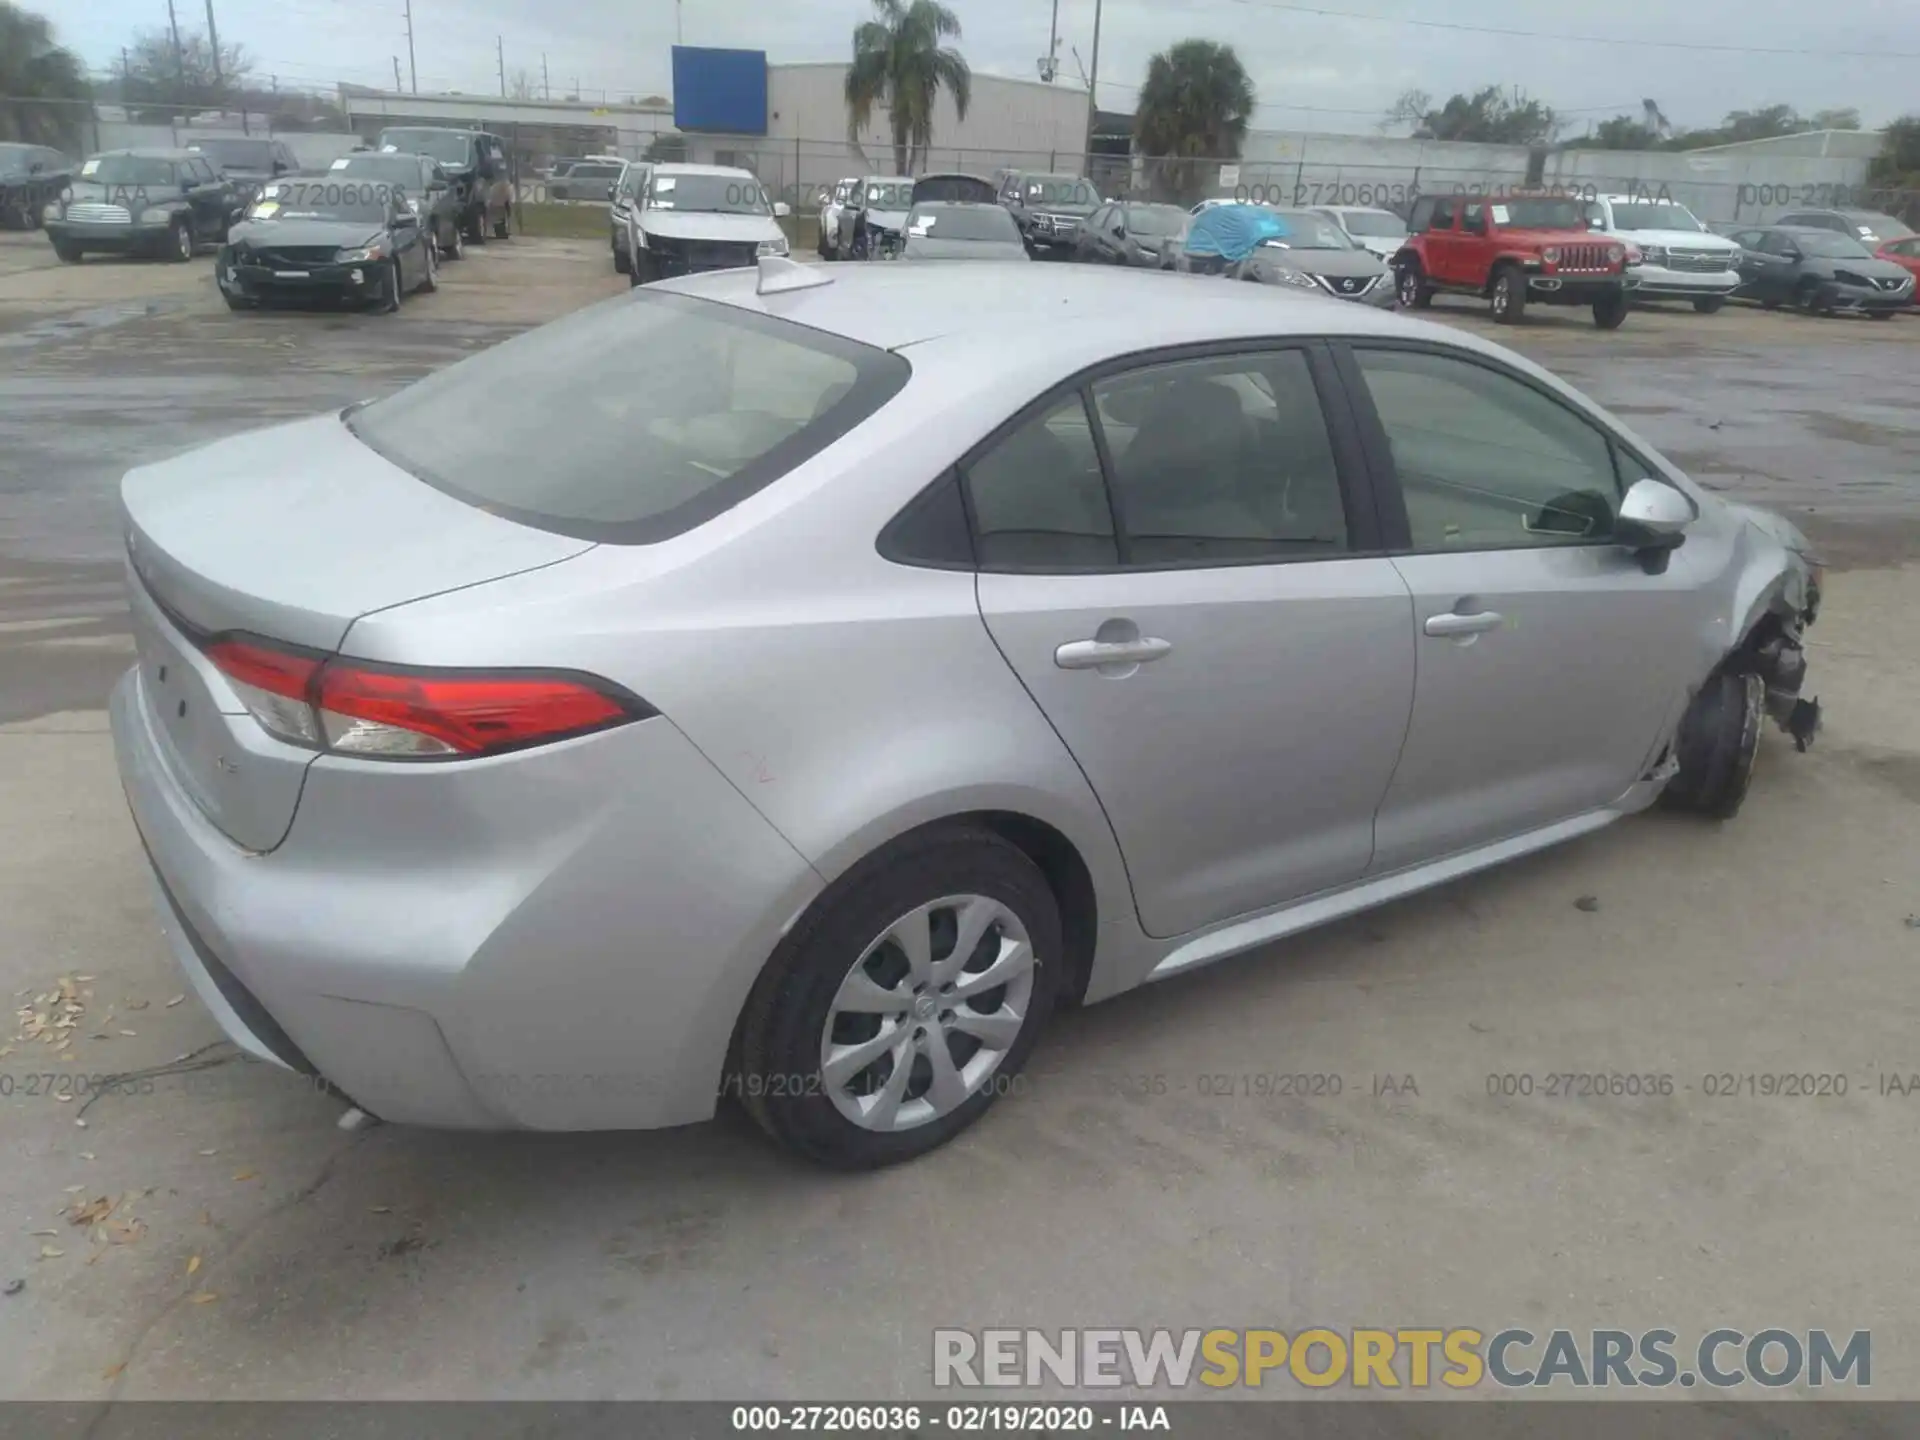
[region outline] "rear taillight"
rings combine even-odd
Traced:
[[[449,759],[481,756],[547,743],[646,718],[657,712],[612,683],[574,672],[508,671],[479,672],[379,665],[297,651],[250,637],[228,636],[210,641],[205,650],[255,720],[276,737],[298,744],[360,756],[408,759]]]

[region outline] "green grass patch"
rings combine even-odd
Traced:
[[[514,231],[532,237],[596,239],[607,240],[610,234],[609,208],[604,204],[543,202],[522,202],[517,207]]]

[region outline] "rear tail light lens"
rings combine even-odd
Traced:
[[[333,752],[397,759],[452,759],[477,757],[549,743],[653,716],[656,712],[630,693],[599,678],[573,672],[505,671],[481,672],[375,665],[299,652],[250,637],[228,636],[211,641],[206,651],[258,724],[280,739]]]

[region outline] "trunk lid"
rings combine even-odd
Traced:
[[[313,752],[276,740],[257,724],[198,642],[221,632],[235,631],[331,653],[360,615],[562,561],[593,547],[591,542],[521,526],[434,489],[360,444],[334,414],[241,435],[129,473],[122,484],[132,615],[144,703],[156,745],[174,778],[215,825],[245,849],[268,851],[285,838]]]

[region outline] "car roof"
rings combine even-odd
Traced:
[[[1004,208],[997,203],[984,201],[963,201],[936,199],[927,199],[916,202],[914,209],[933,209],[966,210],[986,212],[1004,212]]]
[[[672,163],[655,163],[651,166],[656,177],[703,176],[757,179],[751,172],[743,168],[676,162]]]
[[[887,183],[905,183],[910,185],[915,182],[913,177],[880,173],[875,172],[858,178],[860,183],[878,182]]]
[[[96,152],[86,158],[99,159],[116,156],[178,160],[191,158],[199,152],[184,148],[140,147],[125,147]]]
[[[1329,205],[1310,207],[1298,207],[1336,214],[1374,214],[1387,215],[1397,219],[1401,218],[1392,211],[1383,207],[1352,205]]]
[[[1216,278],[1097,266],[1009,264],[989,279],[979,262],[951,269],[883,264],[831,267],[828,282],[760,295],[756,269],[716,271],[659,282],[647,289],[683,293],[766,314],[887,350],[939,341],[1004,340],[1009,322],[1020,323],[1021,352],[1038,356],[1052,343],[1072,351],[1110,333],[1114,355],[1144,347],[1280,334],[1432,335],[1456,344],[1476,344],[1466,333],[1323,297],[1227,283]],[[1270,307],[1262,297],[1272,297],[1296,310]]]

